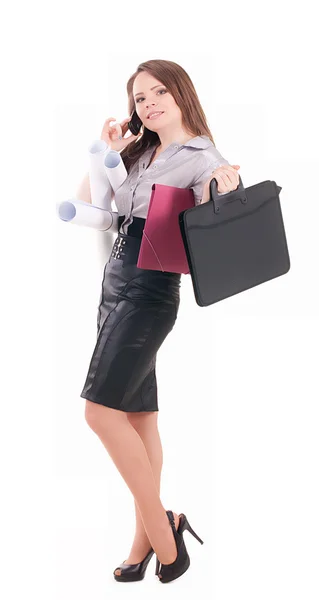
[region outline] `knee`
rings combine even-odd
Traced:
[[[112,408],[86,399],[85,410],[85,419],[92,430],[99,434],[99,432],[112,432],[120,424],[125,421],[127,422],[127,413]]]
[[[99,405],[89,400],[86,400],[85,409],[85,419],[90,428],[94,431],[97,431],[99,424],[101,420],[101,416],[99,413]]]

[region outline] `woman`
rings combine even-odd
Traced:
[[[165,510],[160,500],[160,481],[162,465],[162,447],[157,425],[158,410],[156,374],[156,353],[176,322],[180,299],[179,294],[181,274],[139,269],[136,264],[153,183],[193,189],[196,204],[209,200],[209,184],[213,176],[217,179],[219,193],[227,193],[237,188],[239,182],[238,165],[231,166],[216,149],[195,89],[187,73],[176,63],[163,60],[151,60],[141,64],[127,83],[129,115],[135,110],[142,123],[141,133],[124,138],[130,117],[112,127],[113,116],[106,120],[101,136],[112,149],[119,151],[129,176],[113,196],[119,215],[119,233],[104,271],[98,316],[97,340],[81,397],[86,398],[85,419],[101,440],[132,493],[135,501],[136,527],[135,537],[128,557],[113,573],[117,581],[134,581],[143,579],[150,558],[156,553],[156,574],[163,583],[183,575],[189,565],[189,560],[182,533],[186,528],[202,543],[190,526],[185,515]]]

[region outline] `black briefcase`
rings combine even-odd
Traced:
[[[207,306],[284,274],[290,270],[290,261],[280,203],[279,194],[282,188],[273,181],[268,180],[254,185],[245,189],[239,175],[239,184],[236,190],[221,196],[217,194],[217,183],[214,177],[210,183],[210,201],[182,211],[179,215],[179,223],[190,271],[196,301],[199,306]]]

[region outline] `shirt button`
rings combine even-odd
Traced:
[[[153,168],[156,169],[157,169],[157,166],[155,164]]]
[[[178,146],[174,146],[175,149],[178,149]]]

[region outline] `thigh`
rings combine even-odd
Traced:
[[[103,430],[106,427],[114,427],[121,422],[126,421],[127,423],[127,413],[123,411],[116,409],[94,402],[90,400],[86,399],[85,406],[85,418],[90,427],[95,430],[99,430],[102,426]]]
[[[158,411],[142,411],[140,412],[127,412],[127,417],[132,426],[138,431],[143,431],[146,429],[151,429],[157,427],[158,417]]]

